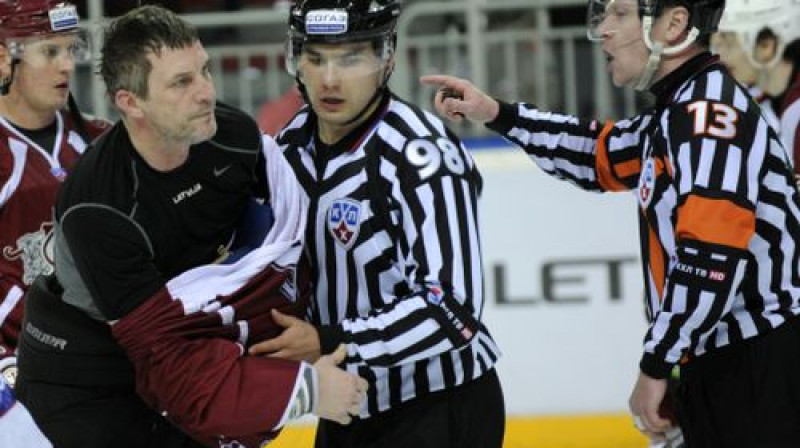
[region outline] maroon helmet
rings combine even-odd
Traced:
[[[84,62],[90,59],[91,53],[88,44],[79,27],[79,18],[76,7],[71,3],[61,0],[0,0],[0,44],[6,46],[12,57],[11,71],[10,76],[0,81],[0,95],[7,94],[14,77],[16,66],[21,59],[29,39],[43,38],[63,33],[78,33],[79,37],[68,49],[74,60]]]
[[[60,0],[0,0],[0,40],[6,41],[10,39],[20,39],[58,33],[74,31],[78,29],[79,19],[76,7],[71,3]]]

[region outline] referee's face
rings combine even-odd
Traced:
[[[608,2],[602,21],[598,21],[595,33],[602,42],[602,47],[607,59],[608,68],[614,84],[619,87],[623,86],[635,81],[641,74],[648,57],[649,52],[643,40],[642,23],[639,14],[639,8],[637,0],[618,0]]]
[[[363,111],[381,84],[386,65],[378,55],[370,42],[356,42],[341,44],[307,44],[304,48],[298,64],[298,73],[306,89],[311,105],[318,117],[320,135],[326,143],[334,143],[367,119],[371,111]]]

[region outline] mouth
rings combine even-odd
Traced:
[[[329,97],[323,97],[320,101],[324,106],[333,107],[337,107],[343,104],[344,104],[344,100],[339,98]]]
[[[69,83],[67,82],[63,82],[65,83],[59,83],[55,85],[55,88],[61,90],[68,90],[69,88]]]
[[[193,115],[191,119],[205,119],[210,118],[213,114],[213,110],[207,110],[209,111],[204,111]]]

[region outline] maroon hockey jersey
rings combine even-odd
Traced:
[[[42,148],[20,132],[0,116],[0,248],[2,252],[0,259],[0,370],[11,361],[15,351],[23,312],[22,296],[37,275],[53,273],[52,233],[53,221],[53,206],[57,192],[68,171],[88,144],[79,134],[71,117],[68,113],[57,112],[56,117],[57,134],[52,148]],[[86,130],[90,138],[95,138],[110,125],[102,120],[86,121]]]
[[[800,182],[800,75],[798,75],[788,87],[784,96],[782,102],[779,112],[780,120],[780,132],[781,140],[786,150],[793,158],[794,173]]]

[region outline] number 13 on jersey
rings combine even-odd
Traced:
[[[694,116],[694,135],[708,135],[722,139],[735,139],[737,132],[737,123],[739,120],[739,114],[736,109],[726,104],[707,101],[704,100],[691,103],[687,106],[687,110]]]

